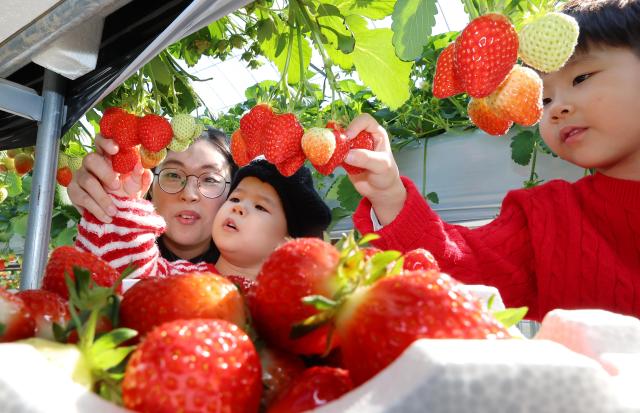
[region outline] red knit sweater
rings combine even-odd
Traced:
[[[431,251],[444,271],[464,282],[490,285],[498,287],[506,306],[529,306],[527,318],[539,320],[551,309],[599,308],[640,317],[640,181],[626,181],[598,174],[581,179],[574,184],[558,180],[527,190],[515,190],[508,193],[497,218],[483,227],[472,229],[443,222],[424,200],[410,179],[402,178],[408,193],[403,209],[393,222],[378,231],[382,238],[373,243],[379,248],[406,251],[421,247]],[[371,203],[364,198],[354,216],[355,227],[363,233],[374,232],[370,216]]]

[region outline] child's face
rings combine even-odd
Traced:
[[[541,135],[549,147],[563,159],[585,168],[594,168],[609,175],[622,177],[632,171],[638,174],[640,162],[640,59],[628,48],[596,47],[587,52],[575,55],[567,65],[557,72],[543,75],[544,87],[543,95],[544,113],[540,126]]]
[[[212,237],[217,247],[227,259],[231,258],[237,265],[252,266],[262,263],[273,251],[277,246],[284,242],[287,235],[287,222],[280,198],[272,186],[254,177],[246,177],[237,186],[220,209],[213,222]]]

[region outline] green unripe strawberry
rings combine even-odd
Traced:
[[[69,157],[67,163],[67,164],[72,171],[75,171],[79,169],[82,165],[82,163],[83,157]]]
[[[565,14],[552,12],[547,14],[523,27],[519,35],[519,56],[528,65],[540,71],[548,73],[559,70],[573,54],[576,46],[579,33],[579,26],[574,18]]]
[[[174,152],[182,152],[186,150],[190,145],[191,144],[191,140],[187,139],[188,140],[182,140],[176,139],[174,136],[174,138],[168,146],[167,149]]]
[[[70,158],[67,154],[63,152],[59,152],[58,157],[57,169],[59,169],[70,166],[69,165],[69,158]]]
[[[196,124],[193,135],[191,138],[192,141],[194,141],[199,138],[202,133],[203,133],[205,129],[204,125],[198,122],[196,122]]]
[[[174,134],[174,137],[181,141],[186,141],[190,140],[193,135],[195,131],[196,125],[195,119],[191,116],[187,114],[179,114],[174,117],[171,122],[171,126]]]

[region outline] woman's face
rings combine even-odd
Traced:
[[[206,251],[211,241],[211,230],[214,218],[218,210],[226,199],[229,186],[226,185],[222,194],[216,198],[208,198],[202,195],[198,187],[197,177],[207,173],[215,173],[223,177],[224,181],[230,181],[230,168],[223,154],[219,152],[215,145],[205,140],[198,140],[183,152],[169,152],[166,158],[156,169],[157,173],[169,168],[182,172],[186,175],[194,175],[187,179],[186,187],[175,194],[166,193],[160,186],[156,175],[152,187],[152,201],[157,211],[165,220],[167,224],[167,229],[164,235],[165,245],[177,255],[185,259],[189,259]]]

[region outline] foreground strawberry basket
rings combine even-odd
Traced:
[[[159,412],[189,411],[294,413],[315,409],[320,412],[478,412],[515,411],[640,412],[640,400],[635,390],[640,379],[640,320],[599,310],[554,311],[547,314],[535,339],[526,340],[512,327],[514,311],[500,311],[501,302],[494,288],[463,285],[439,271],[433,256],[421,249],[404,254],[362,246],[371,236],[358,241],[346,236],[337,247],[316,239],[295,239],[278,248],[264,265],[256,281],[197,272],[168,278],[118,282],[128,274],[119,275],[98,259],[67,247],[56,250],[50,258],[43,285],[48,289],[13,294],[0,289],[0,340],[8,342],[0,345],[0,404],[2,412],[122,412],[126,411]]]

